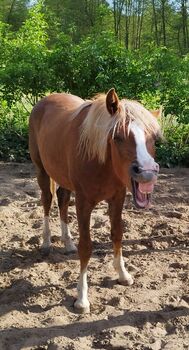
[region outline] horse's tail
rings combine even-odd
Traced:
[[[52,195],[52,200],[53,202],[55,197],[56,191],[56,183],[51,177],[50,180],[50,191]]]

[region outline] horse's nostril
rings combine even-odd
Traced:
[[[133,170],[135,173],[139,173],[139,169],[138,166],[134,165],[136,166],[133,166]]]
[[[159,171],[159,164],[156,163],[155,169],[158,173]]]
[[[136,174],[137,174],[141,173],[142,169],[137,163],[134,163],[132,166],[132,171]]]

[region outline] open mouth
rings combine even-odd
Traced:
[[[150,203],[151,197],[152,191],[153,193],[154,185],[155,181],[153,181],[145,183],[139,183],[132,178],[131,179],[132,187],[132,191],[133,195],[134,203],[137,208],[144,209],[148,208]]]

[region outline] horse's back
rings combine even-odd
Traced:
[[[80,105],[84,103],[84,100],[76,96],[70,94],[62,93],[56,93],[45,97],[40,100],[34,107],[31,113],[29,121],[29,144],[30,154],[32,159],[34,163],[41,163],[40,144],[44,142],[50,146],[49,142],[50,142],[54,139],[55,142],[57,136],[60,132],[60,128],[62,131],[67,128],[69,120],[75,111]]]
[[[56,93],[45,97],[40,100],[34,107],[31,113],[30,118],[30,126],[36,124],[37,124],[37,130],[39,130],[39,125],[44,117],[48,114],[49,115],[54,118],[57,117],[64,117],[65,112],[67,111],[71,111],[78,108],[84,101],[83,99],[74,95],[63,93]]]

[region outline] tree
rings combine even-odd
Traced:
[[[188,25],[188,21],[187,4],[187,0],[181,0],[181,9],[182,21],[182,25],[183,41],[183,45],[184,51],[188,51],[187,50],[189,47],[189,40]]]
[[[162,23],[162,27],[163,41],[163,45],[166,46],[166,16],[165,18],[166,14],[165,16],[166,9],[165,9],[167,1],[168,0],[161,0],[161,7]]]
[[[113,7],[114,23],[114,27],[115,37],[120,39],[121,26],[121,22],[122,14],[124,6],[125,0],[113,0]]]
[[[54,20],[58,25],[58,32],[63,32],[71,36],[74,42],[78,42],[82,37],[87,35],[92,32],[99,31],[99,25],[101,25],[101,31],[105,22],[108,26],[108,21],[106,21],[106,17],[109,12],[109,8],[108,3],[104,0],[48,0],[44,0],[43,10],[46,15],[47,21],[53,26]],[[51,28],[51,26],[48,27]]]
[[[11,25],[13,30],[17,31],[23,23],[27,17],[29,8],[30,0],[1,0],[0,7],[0,19],[4,22]]]
[[[133,0],[125,0],[125,46],[127,50],[129,47],[130,28],[131,18],[132,1]]]
[[[152,20],[154,24],[155,34],[155,41],[157,46],[159,46],[159,42],[158,27],[157,15],[156,11],[155,0],[152,0],[153,16]]]
[[[11,103],[14,101],[23,99],[22,97],[29,100],[33,104],[35,104],[39,97],[46,93],[49,87],[50,71],[48,68],[48,56],[49,52],[47,46],[47,35],[46,33],[47,25],[41,12],[41,6],[36,4],[29,12],[29,16],[21,28],[17,32],[17,33],[4,39],[5,40],[6,52],[4,55],[0,75],[1,84],[0,89],[3,96]]]

